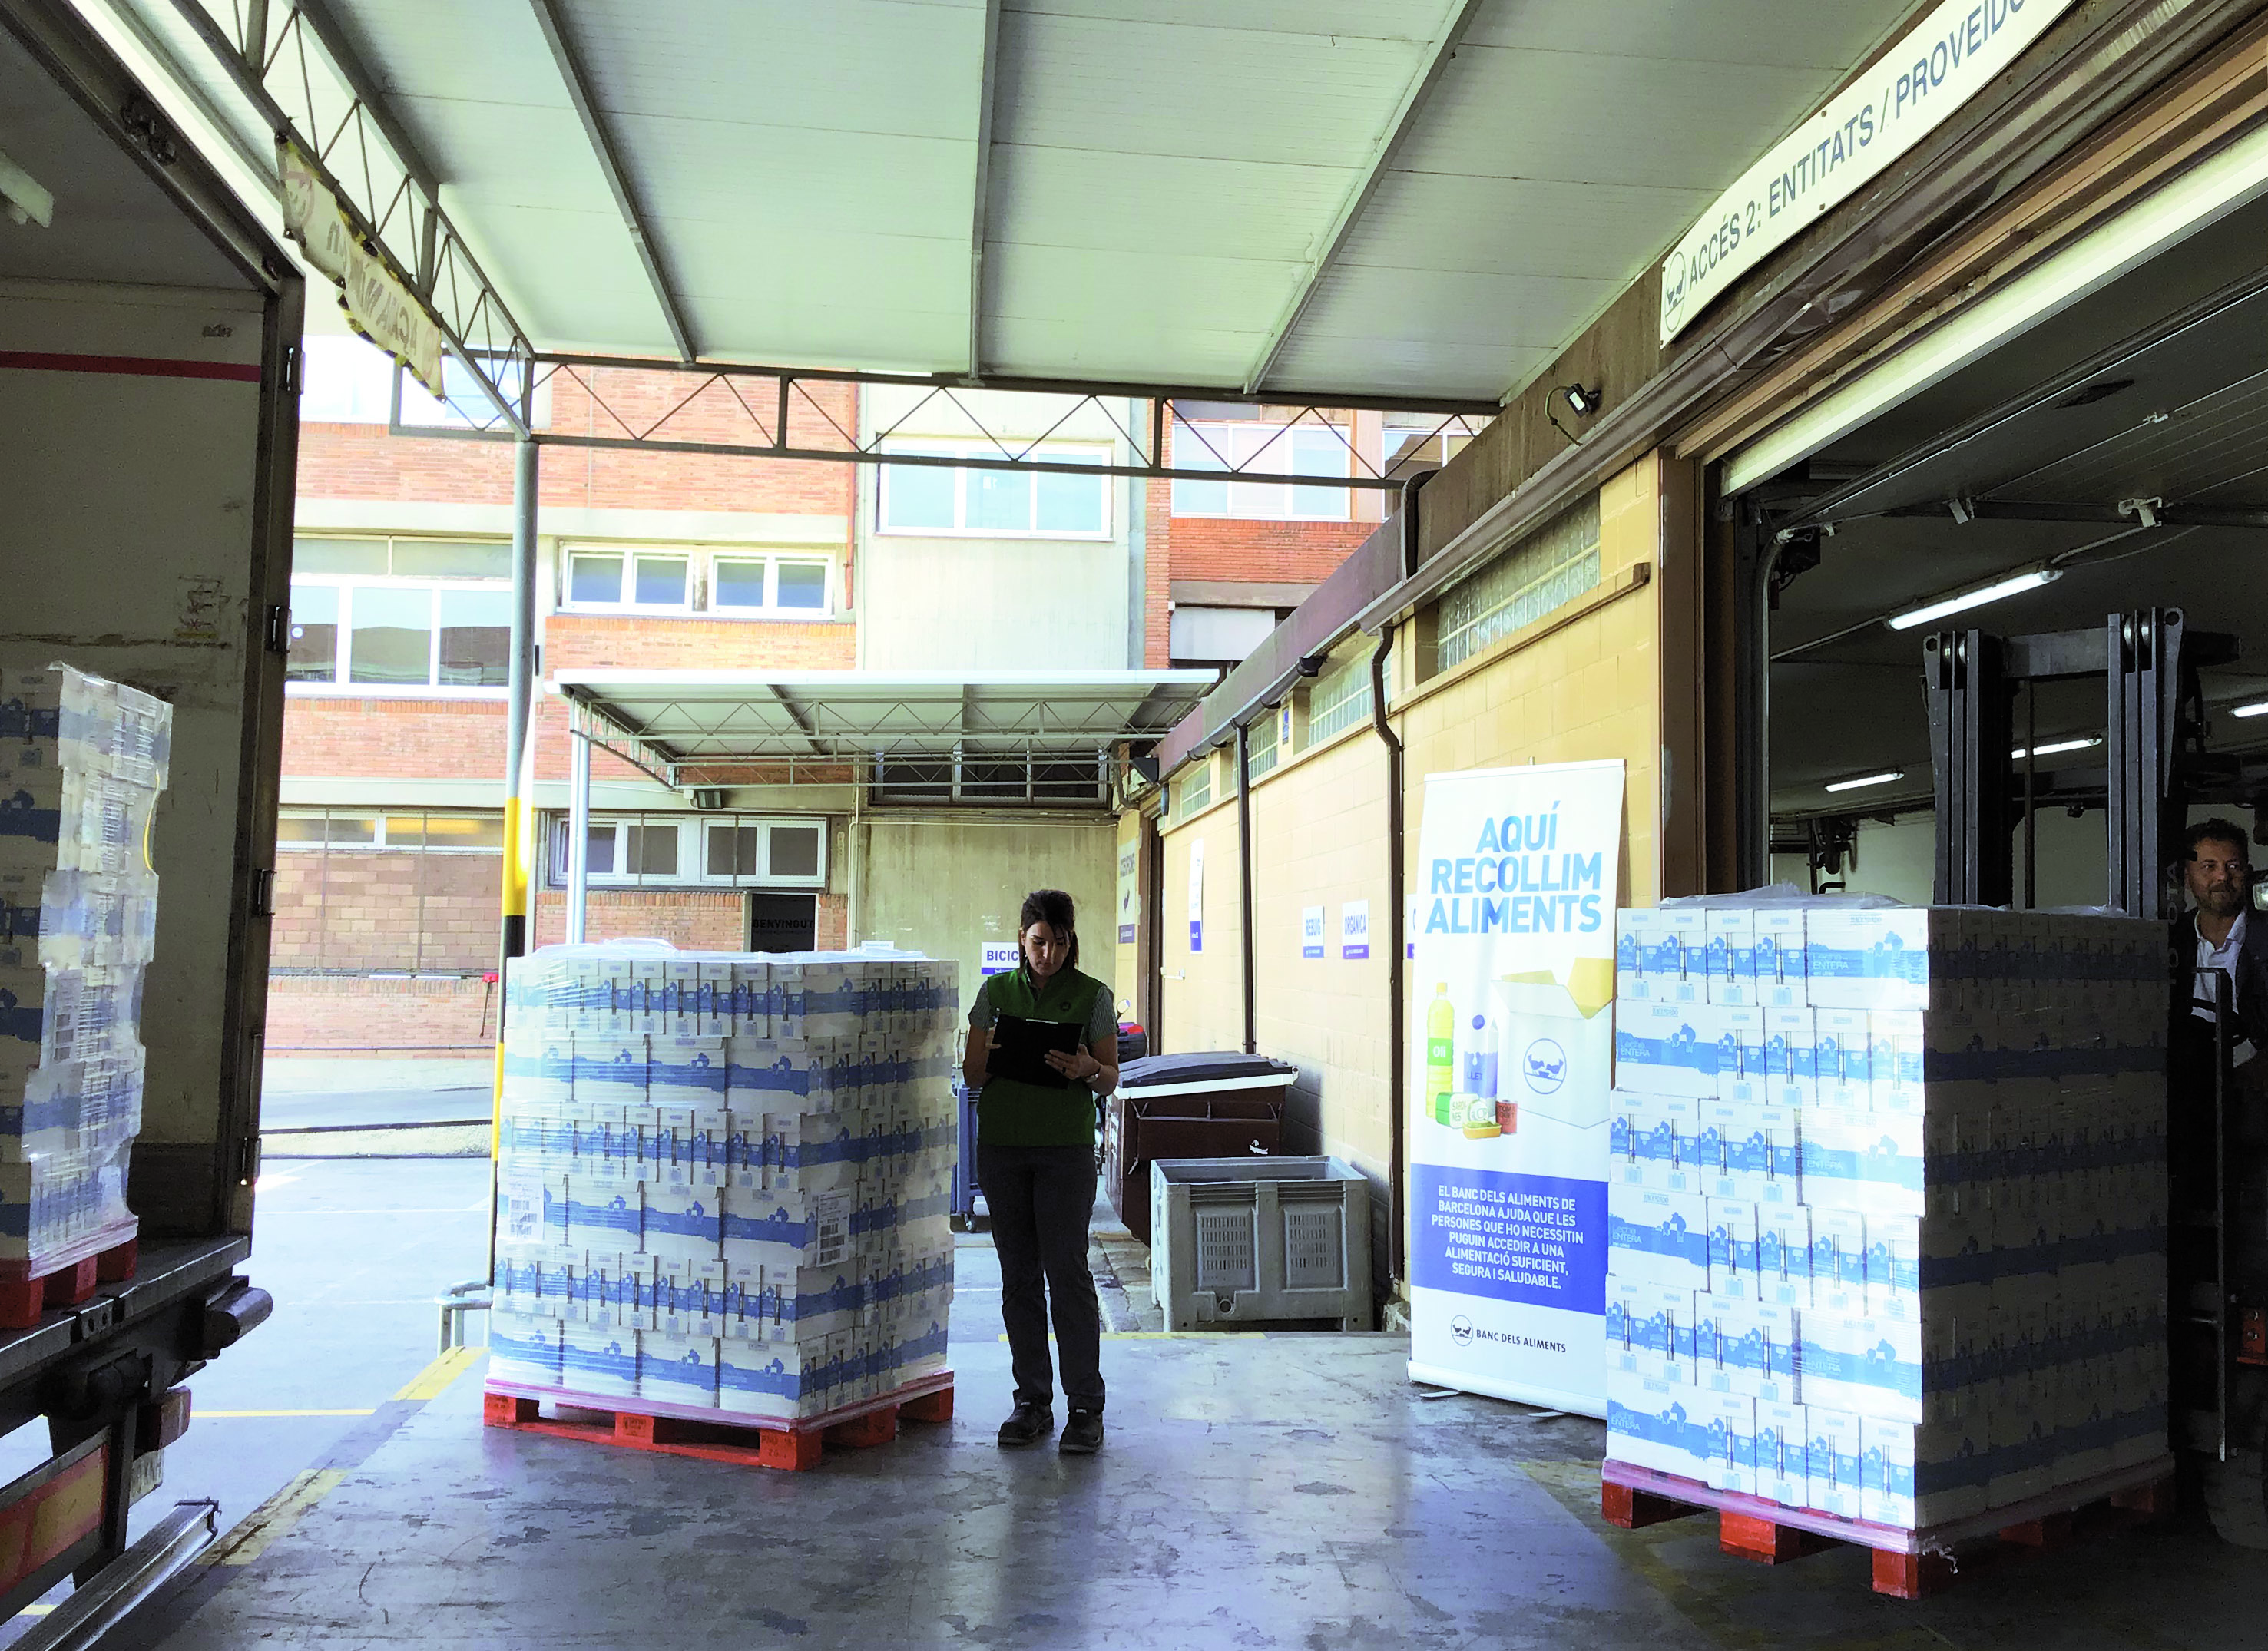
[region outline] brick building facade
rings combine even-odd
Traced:
[[[368,380],[384,363],[350,340],[312,338],[300,444],[291,684],[287,707],[269,1038],[271,1049],[475,1053],[492,1038],[506,715],[503,688],[512,458],[507,444],[391,435]],[[920,595],[1007,574],[954,517],[930,530],[884,517],[873,468],[709,454],[545,447],[539,490],[539,669],[903,670],[959,656],[999,669],[1027,665],[997,639],[923,636]],[[809,801],[773,789],[723,815],[697,817],[630,765],[600,752],[593,759],[591,936],[648,936],[688,947],[739,949],[760,935],[806,935],[818,946],[852,944],[857,896],[843,786]],[[1041,552],[1138,594],[1124,664],[1228,664],[1359,545],[1379,515],[1379,495],[1223,483],[1104,482],[1122,502],[1077,538],[1107,542]],[[721,385],[681,407],[685,380],[666,374],[581,368],[553,377],[537,409],[544,428],[620,436],[668,416],[674,438],[755,440],[748,410]],[[571,752],[564,702],[541,693],[530,734],[536,839],[532,944],[563,937],[564,801]],[[856,385],[820,385],[791,415],[794,439],[815,446],[844,444],[864,413]],[[767,841],[809,818],[815,855],[718,873],[715,843]],[[899,588],[888,626],[866,636],[858,583],[868,548],[885,549]],[[1374,415],[1299,433],[1300,473],[1328,473],[1331,444],[1378,443]],[[1255,440],[1247,429],[1174,433],[1182,451]],[[1292,436],[1281,432],[1260,467],[1287,470]],[[1035,511],[1027,539],[1049,538]]]

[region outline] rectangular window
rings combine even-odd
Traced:
[[[612,612],[704,613],[737,617],[823,616],[828,605],[829,564],[825,559],[762,553],[632,550],[572,548],[564,556],[564,602],[569,608]]]
[[[800,616],[824,613],[828,605],[828,564],[824,561],[778,557],[719,556],[711,564],[708,606],[713,612],[740,615],[792,613]]]
[[[1175,818],[1185,818],[1209,806],[1211,797],[1211,759],[1209,753],[1189,769],[1177,782]]]
[[[308,850],[500,854],[504,847],[501,814],[460,811],[389,811],[380,814],[335,809],[288,809],[278,811],[276,840],[279,850]]]
[[[509,543],[501,541],[377,537],[295,539],[286,679],[298,690],[431,691],[438,688],[490,694],[504,691],[509,673],[511,618]]]
[[[1238,481],[1230,472],[1345,479],[1355,473],[1352,429],[1331,423],[1189,422],[1175,421],[1172,430],[1170,461],[1174,468],[1223,472],[1223,481],[1177,478],[1173,484],[1173,513],[1177,516],[1300,520],[1348,520],[1351,514],[1350,491],[1346,487]]]
[[[1435,670],[1444,671],[1598,586],[1600,580],[1598,496],[1594,493],[1443,592],[1439,601]]]
[[[1111,479],[1108,475],[897,464],[880,466],[877,506],[878,531],[888,533],[1003,537],[1097,539],[1110,535]],[[1050,443],[1034,447],[1026,456],[1038,462],[1100,466],[1111,461],[1108,448]],[[999,458],[1002,450],[991,442],[929,442],[898,444],[891,451],[940,458]]]
[[[587,877],[592,885],[694,887],[707,884],[817,888],[825,886],[824,824],[706,814],[632,815],[593,819],[588,831]],[[550,827],[548,877],[551,886],[563,886],[568,877],[568,821],[555,816]]]
[[[1309,715],[1306,747],[1311,747],[1371,717],[1373,698],[1369,669],[1372,657],[1366,650],[1358,649],[1344,659],[1327,666],[1309,690]]]
[[[1256,781],[1273,769],[1279,759],[1278,716],[1271,711],[1254,720],[1249,728],[1248,774]]]

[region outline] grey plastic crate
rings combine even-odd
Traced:
[[[1344,1331],[1371,1329],[1369,1184],[1359,1171],[1335,1157],[1156,1159],[1151,1167],[1152,1293],[1171,1330],[1262,1325],[1294,1321],[1335,1320]]]

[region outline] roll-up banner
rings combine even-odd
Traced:
[[[1412,1380],[1603,1417],[1607,1122],[1612,1060],[1615,927],[1624,765],[1612,760],[1428,774],[1413,903],[1409,1130]]]

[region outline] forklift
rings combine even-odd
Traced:
[[[2203,1508],[2225,1541],[2268,1550],[2268,1081],[2235,1062],[2234,982],[2224,971],[2200,971],[2170,945],[2171,925],[2183,911],[2177,859],[2191,807],[2200,803],[2251,811],[2256,843],[2268,823],[2268,765],[2211,752],[2198,670],[2237,658],[2235,637],[2191,630],[2177,607],[2111,613],[2101,627],[2003,637],[1976,629],[1936,633],[1922,644],[1936,818],[1933,899],[1940,904],[2009,905],[2015,901],[2015,840],[2023,838],[2024,906],[2032,906],[2037,814],[2043,808],[2106,810],[2107,906],[2169,925],[2169,1442],[2181,1464],[2181,1500]],[[2040,683],[2088,679],[2104,683],[2107,720],[2100,764],[2043,770],[2014,722],[2014,706]],[[2257,872],[2252,909],[2265,910]]]

